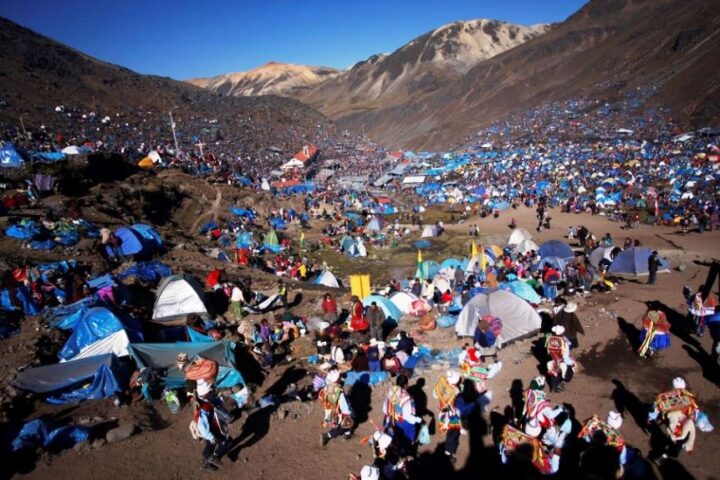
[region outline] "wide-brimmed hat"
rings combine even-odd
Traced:
[[[329,383],[336,383],[338,382],[340,377],[340,373],[338,369],[334,369],[329,371],[326,377],[326,382]]]
[[[622,415],[618,412],[614,411],[610,411],[607,416],[606,423],[612,428],[617,430],[621,428],[623,421]]]
[[[537,420],[533,418],[529,420],[525,426],[524,430],[526,434],[532,437],[537,438],[542,433],[542,429]]]
[[[675,389],[685,389],[686,387],[686,383],[683,378],[679,377],[675,377],[672,382],[674,390]]]
[[[360,480],[379,480],[380,476],[380,472],[378,468],[370,465],[365,465],[362,469],[360,475]]]
[[[577,310],[577,306],[578,307],[576,303],[570,302],[564,307],[564,311],[568,313],[573,313]]]
[[[382,432],[376,431],[373,435],[373,440],[380,450],[385,450],[389,447],[392,442],[392,437]]]
[[[446,377],[449,382],[449,383],[454,385],[460,382],[461,377],[459,373],[459,372],[452,370],[448,370],[446,373]]]
[[[660,316],[658,311],[656,310],[650,310],[647,314],[648,319],[654,322],[659,320]]]

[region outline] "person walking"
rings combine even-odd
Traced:
[[[661,264],[658,255],[658,251],[653,251],[648,260],[648,271],[649,275],[647,284],[652,285],[656,283],[657,272]]]
[[[375,339],[382,342],[382,326],[385,320],[383,312],[378,306],[376,302],[372,302],[366,316],[369,324],[370,330],[370,337]]]

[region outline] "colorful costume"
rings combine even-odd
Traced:
[[[433,396],[437,399],[439,404],[438,427],[440,431],[446,433],[446,438],[444,447],[446,454],[453,462],[459,445],[460,433],[462,429],[462,418],[470,414],[479,403],[467,403],[464,399],[459,384],[462,378],[458,372],[452,371],[448,371],[446,376],[440,378],[433,391]]]
[[[399,444],[407,447],[414,443],[417,437],[417,425],[421,423],[422,419],[415,414],[415,407],[413,399],[407,391],[399,386],[391,386],[385,398],[383,405],[383,412],[385,416],[385,427],[392,430],[394,438]]]
[[[666,423],[667,432],[671,440],[677,444],[682,444],[681,448],[690,453],[694,447],[695,433],[695,421],[699,411],[694,395],[687,390],[684,380],[678,377],[673,380],[673,389],[658,395],[653,405],[653,409],[648,415],[649,420],[660,420]]]
[[[570,355],[570,341],[564,336],[565,328],[560,325],[555,325],[552,330],[554,334],[546,338],[546,344],[547,351],[551,359],[547,364],[547,368],[551,391],[557,391],[563,382],[570,382],[573,376],[573,368],[575,364]]]
[[[526,424],[532,420],[537,421],[541,428],[547,428],[551,426],[554,418],[562,412],[562,407],[551,408],[550,403],[544,391],[545,381],[543,377],[537,377],[531,381],[530,386],[524,393],[524,399],[523,418]]]
[[[652,356],[655,352],[670,347],[670,339],[669,335],[670,325],[666,318],[664,312],[657,310],[649,310],[643,319],[643,328],[640,338],[641,344],[638,352],[641,357]]]
[[[322,445],[324,445],[331,439],[340,435],[351,436],[353,425],[352,412],[342,387],[339,383],[339,370],[331,370],[326,377],[326,384],[319,393],[318,397],[324,410],[324,415],[322,425],[331,429],[322,436]]]

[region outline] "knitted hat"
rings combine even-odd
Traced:
[[[389,447],[392,442],[392,437],[382,432],[376,431],[373,435],[373,439],[375,444],[377,445],[380,450],[385,451]]]
[[[545,385],[545,378],[542,376],[536,376],[530,383],[530,388],[534,390],[543,390]]]

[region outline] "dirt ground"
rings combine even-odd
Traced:
[[[687,335],[680,325],[686,311],[681,291],[684,284],[694,288],[705,281],[708,269],[705,262],[720,256],[720,232],[683,235],[673,228],[644,226],[628,232],[602,216],[563,214],[552,211],[553,228],[536,235],[535,242],[564,237],[568,225],[585,224],[598,238],[609,231],[619,244],[627,235],[654,249],[684,270],[660,275],[657,285],[652,286],[633,280],[624,281],[615,292],[578,298],[580,318],[587,332],[575,354],[580,366],[575,378],[564,392],[550,395],[552,402],[570,405],[579,422],[594,414],[604,417],[611,408],[623,412],[625,421],[621,431],[627,442],[647,455],[658,435],[647,433],[644,404],[651,402],[656,394],[669,388],[672,377],[682,375],[715,426],[720,426],[719,367],[708,359],[712,339]],[[131,419],[143,431],[124,441],[111,444],[82,445],[58,455],[42,454],[33,465],[25,467],[19,477],[96,479],[99,474],[106,478],[253,478],[342,479],[371,461],[371,451],[360,442],[382,421],[381,402],[388,385],[373,388],[357,387],[349,393],[361,421],[353,440],[335,440],[322,450],[319,445],[321,410],[317,403],[288,402],[276,408],[246,413],[230,426],[235,445],[218,473],[200,471],[200,444],[193,441],[188,430],[191,413],[188,408],[173,416],[163,404],[117,408],[110,402],[92,402],[76,406],[54,407],[46,405],[24,418],[33,418],[43,413],[59,420],[70,418],[111,425]],[[534,338],[511,345],[501,351],[502,371],[487,383],[494,394],[490,408],[495,410],[475,419],[471,435],[462,438],[457,464],[451,466],[436,449],[443,436],[434,434],[430,445],[421,448],[413,478],[476,478],[484,474],[497,477],[498,456],[492,442],[492,428],[500,413],[513,406],[516,392],[538,374],[539,362],[532,352]],[[658,478],[720,479],[720,458],[711,454],[720,437],[717,431],[710,433],[698,432],[695,453],[682,455],[679,462],[666,462],[662,467],[652,466]],[[633,351],[646,301],[661,301],[673,325],[672,346],[652,359],[640,359]],[[274,369],[256,393],[281,393],[289,383],[304,384],[310,381],[303,358],[312,351],[307,337],[296,342],[293,364]],[[513,215],[519,225],[534,231],[534,211],[523,209],[504,212],[499,219],[478,219],[482,234],[494,239],[509,235],[508,223]],[[435,411],[431,389],[446,367],[439,365],[430,370],[419,372],[411,381],[419,411]],[[467,224],[447,225],[450,240],[438,241],[447,251],[429,251],[425,259],[439,260],[460,253],[468,243]],[[373,264],[357,267],[398,271],[392,275],[411,274],[415,257],[399,255],[397,264],[380,252]],[[174,264],[190,262],[192,269],[207,270],[214,264],[195,252],[175,249],[164,258]],[[184,223],[193,224],[199,215],[211,217],[217,212],[219,194],[209,189],[203,207],[185,211]],[[445,349],[463,344],[448,330],[437,330],[426,334],[423,340],[433,347]],[[303,287],[304,299],[298,310],[309,314],[316,308],[311,302],[320,293]],[[31,355],[10,340],[3,342],[4,355]],[[402,321],[400,327],[413,332],[418,327],[411,318]],[[572,462],[571,453],[563,461]]]

